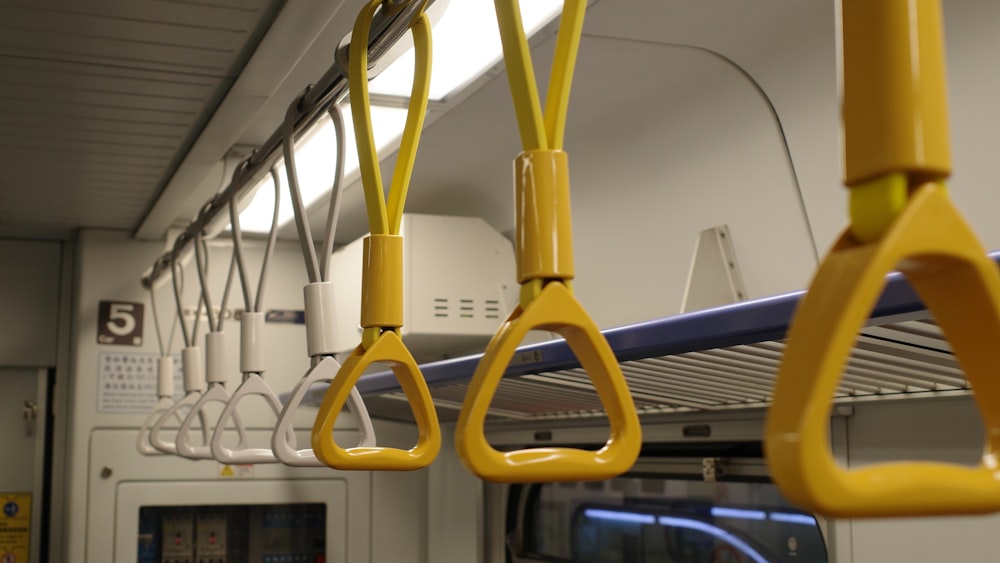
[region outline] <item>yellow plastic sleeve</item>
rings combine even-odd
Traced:
[[[572,279],[574,274],[568,157],[564,151],[536,150],[521,153],[514,162],[516,219],[515,241],[519,284],[536,279]]]
[[[938,0],[886,1],[860,0],[842,0],[844,76],[843,110],[846,176],[844,181],[849,187],[890,172],[906,172],[922,181],[946,178],[950,172],[951,165],[948,130],[945,67],[940,5]]]
[[[372,235],[365,238],[363,244],[363,253],[361,323],[362,328],[380,327],[385,328],[397,328],[403,326],[403,237],[396,235]]]

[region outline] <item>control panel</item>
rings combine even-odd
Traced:
[[[139,511],[138,563],[323,563],[325,559],[326,505],[319,503],[299,503],[295,504],[184,506],[142,506]]]

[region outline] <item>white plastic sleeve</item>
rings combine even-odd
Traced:
[[[228,372],[227,368],[225,344],[225,334],[221,332],[208,332],[206,335],[205,351],[206,357],[206,381],[209,383],[223,383],[227,381]]]
[[[184,348],[182,352],[183,383],[185,393],[200,391],[204,389],[204,362],[201,349],[200,347],[193,346]]]
[[[162,398],[167,397],[172,397],[174,392],[174,380],[173,382],[174,369],[173,358],[168,356],[158,358],[157,393],[158,397]]]
[[[312,357],[337,353],[334,337],[336,309],[335,305],[334,286],[332,282],[318,282],[307,284],[304,288],[305,315],[308,355]]]
[[[241,318],[241,335],[240,368],[241,373],[263,373],[265,369],[263,358],[262,341],[265,319],[265,314],[260,312],[244,312]]]

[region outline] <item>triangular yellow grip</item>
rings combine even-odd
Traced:
[[[774,480],[788,498],[803,508],[835,517],[873,517],[981,513],[1000,510],[1000,469],[995,458],[1000,448],[1000,378],[996,378],[996,348],[1000,340],[1000,272],[948,199],[944,186],[930,183],[918,189],[901,215],[879,242],[858,245],[846,232],[822,264],[792,322],[786,353],[778,374],[773,403],[769,410],[765,440],[767,458]],[[987,442],[981,465],[974,467],[932,462],[894,462],[847,470],[837,464],[829,447],[830,402],[853,344],[883,288],[885,275],[897,267],[907,277],[945,333],[960,364],[976,392],[975,397],[984,424]]]
[[[311,436],[312,448],[317,458],[332,468],[348,470],[413,470],[425,467],[435,460],[441,445],[441,434],[439,424],[429,391],[415,360],[394,331],[386,331],[366,350],[362,345],[354,349],[330,384],[315,420]],[[408,450],[386,447],[356,447],[344,449],[338,446],[333,438],[333,430],[336,420],[355,385],[367,367],[374,362],[384,363],[390,366],[401,386],[413,411],[418,431],[417,445]]]
[[[525,309],[516,308],[493,337],[471,380],[456,429],[456,447],[459,456],[468,468],[483,479],[499,482],[542,482],[610,479],[625,472],[633,466],[641,448],[641,428],[626,382],[612,350],[592,320],[566,286],[560,282],[550,282]],[[555,447],[536,448],[505,452],[496,451],[486,440],[484,426],[490,404],[516,348],[531,329],[550,330],[563,336],[589,376],[608,415],[610,426],[610,437],[605,445],[597,451]]]

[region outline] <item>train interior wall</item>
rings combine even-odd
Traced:
[[[578,78],[571,105],[567,149],[571,155],[578,296],[603,328],[676,313],[680,307],[693,244],[701,229],[728,224],[750,298],[806,287],[818,255],[826,251],[844,222],[846,194],[839,186],[841,159],[837,110],[835,9],[832,3],[802,3],[795,30],[777,25],[751,48],[737,40],[723,41],[727,27],[739,25],[740,9],[720,15],[719,30],[688,29],[675,2],[595,3],[599,24],[586,28],[577,77],[601,76],[600,80]],[[139,431],[143,414],[99,412],[101,348],[96,339],[97,304],[102,300],[149,302],[137,278],[162,250],[162,244],[133,241],[124,233],[85,229],[73,243],[3,241],[0,253],[17,274],[3,278],[0,359],[4,364],[57,367],[55,464],[52,542],[65,561],[107,561],[110,527],[94,510],[103,486],[93,472],[103,466],[94,457],[95,438],[109,432]],[[347,483],[349,494],[367,498],[366,520],[352,528],[365,546],[349,553],[362,560],[424,562],[480,560],[485,502],[481,484],[464,470],[447,441],[439,459],[428,469],[412,473],[379,473]],[[983,0],[949,0],[945,6],[954,169],[952,194],[988,249],[1000,249],[1000,225],[994,219],[1000,196],[992,168],[1000,151],[999,73],[994,68],[1000,40],[989,23],[1000,21],[1000,4]],[[982,429],[971,400],[963,398],[857,404],[851,416],[834,419],[834,449],[849,466],[908,457],[972,463],[981,455]],[[832,524],[832,546],[838,562],[959,559],[973,561],[997,550],[996,516],[899,520],[838,521]],[[481,146],[466,165],[488,160],[482,181],[504,186],[494,202],[475,202],[497,229],[510,233],[509,160],[516,151],[516,129],[468,133],[461,124],[485,111],[510,111],[506,79],[499,75],[426,130],[423,151],[439,153]],[[267,379],[278,389],[287,391],[308,367],[302,326],[268,326]],[[268,308],[300,309],[304,273],[295,243],[281,243],[267,291]],[[380,421],[379,431],[404,444],[413,437],[412,426]],[[220,288],[228,250],[214,247],[213,285]],[[147,307],[144,344],[133,351],[157,354]],[[299,470],[272,467],[259,470],[262,478],[282,479]],[[251,415],[250,426],[262,432],[274,418],[267,413]],[[184,479],[216,478],[215,471],[183,469]],[[443,200],[439,207],[424,205],[418,212],[450,212],[458,204]],[[229,323],[230,356],[235,370],[237,324]],[[184,294],[193,302],[196,283],[191,271]],[[653,15],[640,22],[623,14],[642,10]],[[160,287],[161,311],[171,303],[167,288]],[[412,190],[433,189],[422,185],[419,164]],[[304,415],[299,439],[306,440],[309,423]],[[547,54],[554,41],[550,37],[537,50]],[[332,479],[314,469],[309,478]],[[140,463],[136,452],[123,463]],[[339,425],[349,436],[351,420]]]

